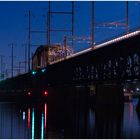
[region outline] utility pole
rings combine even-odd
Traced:
[[[4,63],[3,62],[3,58],[6,56],[0,55],[1,62],[0,60],[1,64],[1,77],[0,77],[2,80],[2,75],[4,74],[3,71]]]
[[[128,5],[129,7],[128,2],[128,0],[126,2],[126,33],[130,32],[129,31],[128,27],[129,15],[128,16],[129,11],[128,11],[129,9]]]
[[[8,68],[7,70],[6,68],[5,73],[6,79],[8,76]]]
[[[44,33],[43,34],[45,33],[46,34],[47,44],[48,42],[48,32],[47,31],[37,30],[32,30],[31,23],[32,23],[31,18],[32,14],[30,10],[28,12],[28,54],[29,55],[24,57],[28,57],[28,60],[26,61],[28,64],[28,71],[32,70],[31,69],[31,57],[32,59],[31,54],[31,46],[38,46],[41,44],[37,45],[32,45],[31,42],[31,37],[32,33],[42,33],[40,34]],[[25,73],[26,71],[26,63],[25,65]],[[25,48],[25,52],[27,52],[26,50],[26,46]],[[48,29],[48,25],[46,25],[47,27]],[[46,24],[48,24],[47,22]],[[26,55],[26,53],[24,54]]]
[[[45,30],[46,36],[46,46],[48,43],[48,23],[49,25],[48,20],[48,12],[47,10],[46,17],[46,32]]]
[[[92,1],[92,49],[94,49],[94,1]]]
[[[27,59],[26,61],[27,57],[27,44],[22,44],[22,45],[24,48],[24,57],[25,69],[25,73],[26,71],[26,67]]]
[[[30,37],[31,31],[31,13],[29,9],[28,17],[29,15],[29,19],[27,20],[29,20],[28,31],[28,73],[30,70],[30,45],[31,45],[30,41],[31,37],[30,39],[31,35]]]
[[[18,74],[20,74],[21,64],[23,62],[19,62],[19,70]]]
[[[13,77],[13,73],[14,63],[14,54],[13,56],[14,51],[13,48],[15,44],[11,43],[13,44],[9,44],[9,47],[10,45],[12,49],[11,50],[11,58],[12,56],[11,63],[11,77]]]
[[[12,65],[11,66],[12,74],[11,74],[13,78],[13,60],[14,62],[13,53],[13,43],[12,45],[12,64],[11,62]]]
[[[74,52],[74,1],[72,1],[72,44],[73,54]]]
[[[48,33],[47,38],[48,36],[48,42],[47,40],[48,44],[48,49],[49,51],[50,43],[50,15],[51,11],[50,6],[50,2],[49,0],[48,7]]]
[[[66,41],[66,36],[64,36],[64,58],[66,58],[67,54],[67,41],[66,43],[67,39]]]
[[[51,11],[51,7],[50,2],[49,0],[48,7],[48,37],[47,35],[48,39],[48,58],[47,59],[49,64],[49,50],[51,41],[50,34],[52,32],[70,32],[72,37],[71,36],[72,42],[72,48],[74,52],[74,2],[73,0],[71,4],[72,6],[71,11],[65,12],[67,11],[59,11],[61,12],[58,11],[54,12],[56,11]],[[64,28],[60,29],[52,29],[51,26],[51,14],[58,14],[63,15],[61,14],[66,15],[71,15],[72,18],[71,27],[72,25],[71,29],[62,29]]]
[[[46,65],[50,64],[49,63],[49,58],[50,44],[50,13],[51,11],[50,6],[50,2],[49,0],[48,7],[48,20],[47,24],[48,28],[47,33],[47,44],[48,42],[47,48],[48,46],[47,51],[47,59],[46,57],[47,61],[46,59],[47,63]]]

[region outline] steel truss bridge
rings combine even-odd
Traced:
[[[76,83],[74,84],[85,83],[98,83],[115,82],[136,81],[140,79],[140,30],[136,30],[136,31],[126,34],[111,40],[95,46],[94,50],[90,48],[88,49],[77,53],[72,56],[69,56],[60,62],[53,62],[48,68],[48,77],[50,84],[71,84]]]
[[[128,81],[132,82],[140,80],[140,30],[134,31],[116,38],[105,42],[98,45],[95,45],[94,49],[90,48],[86,50],[73,54],[75,55],[65,57],[65,58],[58,61],[53,62],[46,67],[37,71],[33,75],[32,71],[28,73],[11,78],[0,82],[0,92],[3,96],[5,95],[10,95],[4,93],[12,93],[19,98],[30,90],[35,91],[38,93],[42,93],[42,91],[50,87],[61,86],[78,86],[85,85],[83,86],[94,85],[99,86],[97,96],[97,102],[104,101],[114,103],[114,102],[119,103],[123,98],[122,89],[120,85]],[[117,86],[115,85],[104,87],[104,84],[117,84]],[[104,94],[107,92],[109,94]],[[40,96],[40,94],[37,95]]]

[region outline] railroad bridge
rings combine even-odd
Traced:
[[[64,61],[58,62],[53,62],[48,68],[49,73],[48,76],[50,80],[50,84],[70,84],[91,83],[95,84],[102,83],[123,82],[128,81],[139,80],[140,74],[140,31],[138,30],[127,34],[126,34],[106,42],[96,45],[94,49],[88,49],[77,53],[72,56],[68,56]]]
[[[52,62],[46,67],[44,71],[40,70],[36,71],[32,76],[32,72],[25,74],[21,75],[1,82],[0,87],[0,91],[5,91],[9,90],[10,93],[11,90],[15,91],[19,90],[20,91],[26,91],[30,89],[33,89],[37,91],[44,89],[48,87],[59,86],[65,86],[70,85],[75,86],[88,85],[86,86],[92,85],[96,85],[97,89],[99,100],[105,100],[111,98],[115,100],[118,99],[118,103],[122,97],[122,83],[134,81],[140,81],[140,30],[136,30],[129,33],[125,34],[111,40],[95,45],[94,49],[90,48],[80,52],[76,53],[71,56],[68,56],[58,61]],[[107,97],[105,93],[109,93]],[[106,99],[102,98],[105,97]],[[114,94],[111,93],[114,92]]]

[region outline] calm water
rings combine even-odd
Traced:
[[[140,138],[140,118],[137,113],[135,109],[136,108],[137,100],[133,100],[133,102],[127,103],[124,104],[124,109],[120,111],[111,109],[107,107],[106,109],[100,109],[98,110],[91,106],[79,103],[73,104],[75,103],[55,104],[50,104],[46,102],[42,103],[38,102],[30,104],[28,103],[24,103],[20,104],[14,103],[0,102],[0,138],[4,139],[4,138],[8,139],[13,138],[42,138],[40,139],[47,138]]]

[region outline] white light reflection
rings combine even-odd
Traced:
[[[23,120],[25,120],[25,112],[23,112]]]

